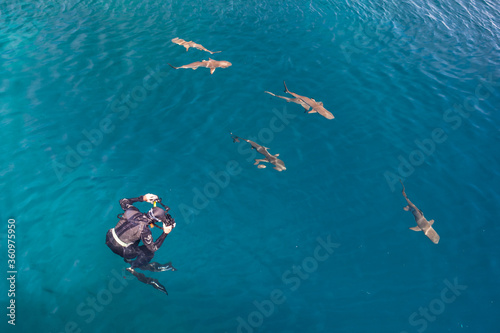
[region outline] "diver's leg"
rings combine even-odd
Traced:
[[[137,259],[131,263],[131,268],[135,269],[136,268],[140,268],[147,265],[152,259],[154,257],[154,253],[147,249],[147,247],[143,245],[142,245],[138,247],[137,254]]]
[[[149,250],[143,245],[138,247],[138,253],[137,258],[132,264],[132,268],[137,268],[154,272],[158,272],[170,270],[175,271],[176,269],[171,265],[171,261],[165,264],[160,264],[156,262],[149,263],[154,258],[154,253]]]
[[[132,259],[137,257],[139,254],[140,253],[139,248],[137,245],[138,244],[132,244],[127,247],[123,248],[123,254],[121,255],[124,259],[125,262],[130,264],[134,261]]]
[[[128,271],[133,275],[141,282],[148,284],[161,291],[168,295],[168,293],[164,286],[160,284],[158,280],[153,278],[147,277],[142,273],[140,273],[136,271],[132,268],[127,268],[127,272]]]

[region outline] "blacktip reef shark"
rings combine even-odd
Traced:
[[[416,207],[408,198],[405,192],[405,188],[401,180],[400,181],[403,187],[402,193],[408,204],[403,210],[412,212],[417,223],[417,226],[409,228],[412,230],[417,231],[424,231],[424,233],[430,240],[436,244],[438,244],[440,237],[437,233],[432,227],[434,220],[429,221],[424,217],[423,212]]]
[[[298,98],[290,98],[282,96],[276,95],[268,91],[265,91],[265,93],[267,93],[273,96],[286,100],[287,102],[291,102],[299,104],[305,109],[305,112],[309,111],[310,107],[309,105],[305,103],[302,99]]]
[[[255,164],[260,169],[266,168],[266,165],[260,164],[258,163],[263,162],[270,163],[274,165],[274,169],[281,172],[286,169],[285,165],[283,161],[277,158],[280,154],[271,155],[268,151],[269,148],[260,145],[250,140],[246,139],[236,136],[231,133],[232,138],[234,142],[240,142],[239,140],[245,141],[251,144],[252,148],[256,150],[261,154],[265,156],[265,159],[255,159]]]
[[[216,53],[220,53],[222,51],[211,51],[207,49],[201,45],[191,41],[188,42],[182,39],[176,37],[171,40],[174,43],[185,47],[187,52],[191,46],[191,48],[196,48],[196,49],[208,52],[212,54]]]
[[[324,117],[328,119],[334,119],[334,117],[332,113],[325,109],[322,102],[318,102],[311,98],[305,97],[289,91],[286,85],[285,81],[284,80],[285,92],[290,94],[296,98],[301,100],[306,104],[312,108],[313,109],[307,112],[310,113],[318,113]]]
[[[199,67],[201,67],[210,68],[210,72],[212,75],[216,68],[226,68],[232,65],[230,62],[226,61],[217,61],[210,58],[208,59],[210,60],[204,60],[200,62],[195,62],[185,65],[178,67],[172,66],[174,65],[169,64],[172,68],[177,69],[184,68],[188,69],[189,68],[195,70]]]

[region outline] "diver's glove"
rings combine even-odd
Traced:
[[[148,202],[152,204],[159,199],[157,195],[152,194],[148,193],[143,196],[143,201]]]

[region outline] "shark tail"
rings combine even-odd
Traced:
[[[232,132],[230,133],[233,140],[233,143],[238,142],[240,142],[239,139],[240,138],[232,134]]]
[[[169,63],[168,64],[168,65],[175,69],[178,69],[180,67],[176,67],[172,65]]]

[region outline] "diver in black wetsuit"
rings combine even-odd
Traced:
[[[135,268],[156,272],[176,269],[169,263],[163,265],[155,262],[150,263],[155,253],[163,243],[166,237],[172,230],[175,226],[175,220],[167,213],[169,208],[161,203],[161,199],[151,193],[140,197],[120,200],[121,207],[125,212],[119,216],[120,220],[116,226],[108,231],[106,237],[106,245],[115,253],[124,258],[125,261],[132,266],[126,269],[135,276],[142,282],[150,285],[168,294],[164,286],[159,283],[157,279],[147,277],[142,273],[137,272]],[[138,208],[132,206],[136,202],[142,202],[145,201],[154,204],[158,201],[165,209],[158,207],[154,207],[145,214],[141,213]],[[163,232],[154,242],[151,232],[148,227],[150,225],[158,226],[154,224],[156,222],[163,222]],[[141,239],[144,245],[139,246]]]

